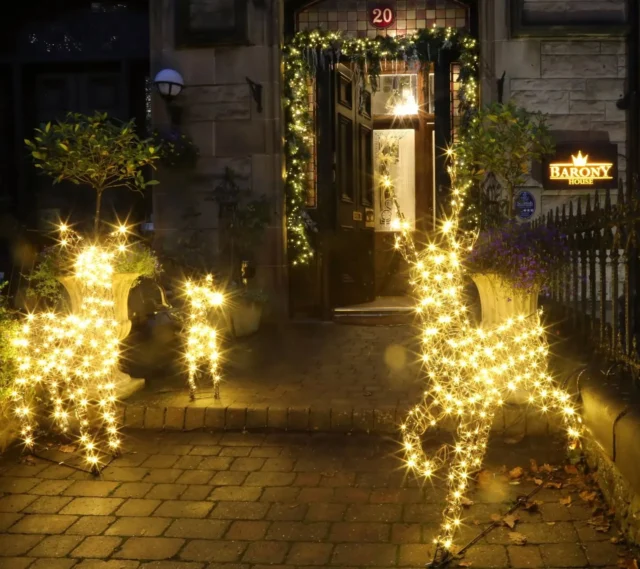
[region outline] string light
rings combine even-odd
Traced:
[[[411,282],[417,301],[416,310],[421,328],[421,356],[428,385],[421,403],[413,408],[401,428],[407,468],[427,480],[432,479],[441,468],[447,467],[448,495],[439,534],[434,540],[437,558],[450,550],[462,521],[462,507],[472,474],[481,468],[495,413],[515,391],[526,391],[529,395],[529,402],[542,412],[555,411],[561,415],[566,425],[570,448],[576,448],[581,434],[581,420],[572,405],[569,394],[557,386],[547,371],[549,350],[538,314],[516,316],[492,329],[476,328],[471,324],[463,298],[463,257],[473,246],[473,236],[459,228],[460,213],[469,183],[468,178],[456,176],[459,170],[465,171],[455,147],[447,151],[452,187],[451,216],[442,222],[436,239],[419,251],[414,242],[409,224],[398,216],[396,244],[411,266]],[[455,425],[456,439],[454,444],[444,444],[429,457],[423,449],[422,438],[425,432],[444,424]]]
[[[211,309],[220,309],[224,303],[224,295],[215,289],[212,275],[208,275],[198,282],[187,281],[185,288],[188,299],[189,310],[185,357],[188,368],[188,380],[190,399],[194,401],[196,390],[196,377],[203,361],[207,362],[214,389],[214,399],[220,399],[220,368],[219,337],[218,332],[210,323],[209,317]]]
[[[38,398],[43,397],[50,408],[53,421],[62,433],[69,434],[76,427],[78,445],[91,469],[95,471],[99,470],[102,454],[117,455],[121,445],[117,414],[114,375],[117,371],[120,353],[117,333],[118,323],[115,318],[112,279],[116,257],[127,253],[128,228],[120,225],[104,244],[86,243],[64,224],[59,227],[59,245],[73,262],[73,275],[79,286],[81,304],[78,314],[62,315],[52,311],[27,315],[14,342],[18,348],[18,372],[11,391],[16,413],[21,422],[21,435],[26,448],[33,450],[37,428]]]

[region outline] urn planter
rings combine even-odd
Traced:
[[[233,307],[231,311],[231,319],[233,327],[233,332],[236,337],[243,337],[251,335],[257,332],[260,326],[263,310],[263,304],[256,301],[251,301],[239,300]]]
[[[140,275],[136,273],[114,273],[112,279],[112,285],[114,305],[114,316],[117,323],[116,333],[119,341],[125,340],[131,330],[132,324],[128,316],[128,296],[133,285]],[[134,379],[128,374],[118,369],[115,374],[114,380],[115,386],[115,393],[119,400],[125,399],[144,387],[145,379]],[[83,290],[82,283],[74,276],[57,277],[69,295],[72,313],[77,314],[81,312]]]

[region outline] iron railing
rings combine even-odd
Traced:
[[[625,189],[620,183],[615,204],[609,191],[597,193],[570,203],[536,220],[535,225],[545,224],[559,230],[566,238],[570,253],[568,263],[553,276],[544,294],[547,310],[554,322],[567,324],[572,337],[604,354],[612,363],[627,366],[637,379],[640,375],[640,364],[638,315],[640,308],[636,291],[639,281],[640,256],[640,199],[636,193],[637,182]]]

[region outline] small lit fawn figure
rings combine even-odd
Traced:
[[[198,282],[186,281],[186,294],[188,298],[188,317],[186,337],[186,352],[185,356],[188,367],[188,378],[190,399],[194,401],[196,390],[196,377],[202,365],[207,365],[213,385],[215,399],[220,399],[220,384],[221,378],[220,369],[219,335],[217,330],[211,325],[209,317],[211,309],[219,310],[225,302],[223,294],[215,290],[212,276],[208,275]]]
[[[457,226],[464,188],[457,188],[455,182],[455,167],[450,169],[452,180],[452,216],[441,225],[439,240],[418,251],[414,243],[407,223],[401,220],[396,245],[411,265],[413,290],[418,300],[417,311],[421,328],[421,356],[427,384],[421,403],[414,407],[401,427],[406,463],[409,469],[426,480],[436,476],[438,470],[446,468],[446,473],[440,473],[448,481],[448,494],[439,533],[435,540],[434,565],[449,558],[456,533],[462,523],[462,506],[473,474],[481,469],[494,415],[510,394],[525,392],[530,405],[535,405],[543,413],[554,411],[561,413],[567,429],[570,449],[578,447],[581,430],[581,420],[572,404],[569,394],[557,386],[547,371],[548,347],[538,314],[522,315],[506,321],[494,329],[477,328],[470,323],[463,299],[463,276],[462,259],[473,243]],[[429,457],[423,448],[422,437],[428,430],[452,425],[456,434],[454,444],[444,444]]]

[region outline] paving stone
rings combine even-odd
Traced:
[[[293,543],[286,560],[290,564],[300,566],[320,566],[328,565],[333,549],[333,545],[325,543]]]
[[[184,429],[189,431],[204,428],[205,418],[205,408],[191,407],[187,407],[186,411],[184,423]]]
[[[63,535],[56,535],[46,537],[41,541],[32,549],[29,551],[28,555],[32,557],[64,557],[83,540],[83,536]]]
[[[533,523],[523,523],[518,525],[518,531],[527,537],[528,543],[564,543],[562,542],[575,543],[578,541],[578,536],[572,524],[567,522],[559,522],[551,526],[545,523],[541,524]]]
[[[183,474],[184,470],[164,468],[166,469],[155,468],[150,470],[143,480],[145,482],[159,483],[163,483],[168,484],[173,483]]]
[[[212,478],[214,474],[212,471],[206,470],[195,469],[184,472],[176,481],[177,484],[198,485],[203,485],[208,483]],[[185,459],[192,457],[181,457]]]
[[[89,558],[95,558],[97,559],[109,557],[122,541],[122,539],[118,537],[94,536],[86,538],[83,542],[70,553],[70,557]]]
[[[45,495],[58,496],[62,494],[67,487],[71,486],[74,482],[70,480],[43,480],[29,491],[30,494]]]
[[[370,495],[370,503],[392,503],[396,504],[401,503],[422,503],[424,499],[422,490],[418,488],[380,488],[372,491]]]
[[[123,466],[130,467],[137,467],[141,465],[150,455],[142,452],[131,452],[125,451],[122,455],[113,459],[110,465],[119,467]]]
[[[0,535],[0,557],[15,557],[23,555],[32,548],[45,537],[41,535]]]
[[[397,523],[391,525],[391,532],[390,541],[393,543],[421,543],[422,531],[422,524],[415,524]]]
[[[69,569],[75,565],[79,561],[75,559],[61,558],[38,558],[31,566],[30,564],[31,569]],[[12,565],[8,565],[6,568],[3,564],[3,569],[9,569]],[[33,561],[30,558],[29,561]]]
[[[187,490],[187,485],[183,484],[164,484],[160,483],[155,485],[148,493],[145,497],[147,499],[172,500],[176,500]]]
[[[257,502],[220,502],[211,513],[209,517],[214,519],[243,520],[259,520],[264,518],[269,508],[269,504]]]
[[[232,464],[230,468],[231,471],[254,472],[259,470],[263,467],[265,463],[265,459],[259,458],[254,458],[245,457],[241,458],[236,458]]]
[[[24,509],[38,498],[34,495],[16,494],[14,495],[8,495],[0,498],[0,512],[11,513],[22,511]]]
[[[52,479],[64,479],[68,478],[76,472],[76,470],[64,465],[52,465],[39,472],[38,475],[39,478]]]
[[[271,565],[283,562],[289,549],[289,543],[266,541],[255,541],[250,544],[243,556],[242,560],[247,563],[256,564],[262,563]]]
[[[608,542],[593,542],[584,544],[584,549],[590,565],[595,566],[611,566],[617,564],[618,556],[625,551],[622,548],[607,541]]]
[[[235,487],[231,486],[227,486],[214,489],[208,499],[215,501],[235,501],[239,502],[244,501],[250,502],[257,501],[260,497],[262,493],[262,488],[248,488],[239,486]]]
[[[13,525],[19,520],[23,517],[23,514],[13,513],[0,513],[0,532],[4,532]]]
[[[262,471],[267,472],[290,472],[293,470],[294,462],[292,459],[280,458],[268,458],[264,463],[262,467]]]
[[[161,535],[170,524],[172,520],[165,518],[141,517],[127,517],[125,518],[120,518],[106,530],[105,535],[124,536],[153,537]]]
[[[96,559],[88,559],[80,561],[73,569],[137,569],[140,564],[138,561],[126,560],[108,560],[108,561]]]
[[[597,531],[585,521],[578,521],[573,524],[579,537],[580,541],[584,542],[607,541],[615,534],[611,530],[607,532],[601,532]]]
[[[340,544],[335,546],[331,562],[333,565],[354,566],[362,566],[391,567],[395,565],[396,557],[396,546],[387,544]]]
[[[17,494],[29,492],[33,488],[39,484],[41,480],[36,478],[18,477],[2,476],[4,477],[0,477],[0,493]]]
[[[572,520],[572,509],[559,503],[544,503],[539,506],[539,511],[541,512],[542,518],[545,522],[568,521]]]
[[[398,566],[423,566],[432,559],[434,548],[432,544],[407,544],[399,546],[399,553]]]
[[[168,469],[172,468],[174,464],[178,461],[179,457],[176,455],[170,455],[159,454],[155,455],[151,455],[141,466],[147,468],[151,468]]]
[[[108,515],[114,512],[124,501],[122,498],[76,498],[61,510],[60,514],[91,515]]]
[[[440,506],[431,504],[407,504],[404,506],[403,519],[400,521],[409,522],[419,522],[423,523],[440,522],[442,513],[442,509]]]
[[[205,485],[189,485],[186,491],[180,496],[180,500],[199,501],[206,500],[209,496],[211,492],[211,486]]]
[[[583,549],[579,544],[575,543],[548,543],[540,545],[540,548],[545,564],[550,567],[585,567],[588,563]]]
[[[508,567],[507,551],[505,547],[500,545],[476,545],[465,552],[464,561],[469,562],[473,568],[495,568]]]
[[[213,486],[234,486],[241,485],[244,481],[249,473],[241,472],[221,471],[223,472],[217,472],[210,481],[209,484]]]
[[[62,534],[71,524],[77,520],[77,516],[65,515],[49,515],[31,514],[24,517],[9,529],[9,533],[30,534]]]
[[[293,485],[299,487],[318,487],[321,477],[321,475],[317,473],[306,472],[304,473],[297,473]]]
[[[345,515],[345,521],[371,522],[398,522],[402,521],[402,506],[398,504],[376,504],[374,505],[355,505],[349,506]]]
[[[246,486],[256,486],[260,487],[277,486],[287,486],[293,483],[296,476],[292,473],[262,472],[251,472],[245,481]]]
[[[113,516],[83,516],[66,530],[65,534],[74,535],[83,535],[87,536],[92,535],[99,535],[103,533],[110,524],[114,522],[116,518]]]
[[[121,549],[112,556],[121,559],[158,560],[169,559],[176,555],[184,543],[184,539],[160,537],[131,537],[122,545]]]
[[[178,461],[174,464],[174,468],[182,470],[194,470],[198,469],[204,457],[188,455],[186,456],[179,456]]]
[[[29,566],[34,562],[34,558],[18,557],[2,557],[2,569],[25,569]],[[0,551],[0,557],[2,554]]]
[[[132,498],[123,503],[115,513],[118,516],[136,516],[138,517],[151,515],[156,508],[161,504],[161,500],[142,499]]]
[[[307,521],[340,521],[344,519],[345,512],[348,505],[343,504],[313,503],[309,504],[306,520]]]
[[[149,469],[137,467],[120,467],[110,466],[103,470],[101,474],[103,479],[108,481],[129,482],[140,482],[145,478]]]
[[[223,448],[215,445],[211,445],[203,446],[197,445],[192,448],[189,454],[197,456],[217,456]]]
[[[152,489],[154,485],[150,483],[136,482],[129,482],[123,483],[113,492],[113,497],[130,498],[142,498]]]
[[[193,539],[219,539],[224,535],[230,523],[226,521],[194,519],[178,519],[171,522],[171,526],[166,531],[164,535],[168,537],[177,537]]]
[[[281,521],[300,521],[304,519],[307,514],[308,505],[304,504],[287,503],[283,504],[273,504],[267,514],[266,519]]]
[[[108,497],[118,486],[118,482],[100,481],[77,481],[63,491],[63,494],[67,496],[90,497]]]
[[[206,458],[200,463],[199,468],[203,470],[220,471],[224,471],[228,470],[232,463],[234,459],[230,457],[211,456]]]
[[[219,456],[224,457],[232,457],[236,458],[241,457],[248,457],[252,449],[248,447],[225,447],[220,451]],[[241,468],[236,470],[242,470]],[[249,472],[250,470],[246,471]]]
[[[334,494],[334,489],[330,488],[318,488],[312,487],[310,488],[302,488],[302,489],[298,497],[299,501],[304,503],[325,502],[332,502]]]
[[[190,562],[168,561],[155,561],[153,562],[147,562],[142,564],[140,569],[202,569],[204,564],[200,563]],[[232,567],[227,569],[233,569]]]
[[[329,529],[329,524],[325,522],[315,522],[311,523],[295,522],[274,522],[270,527],[267,534],[267,539],[277,541],[319,541],[324,539],[328,535]]]
[[[165,517],[188,518],[203,518],[207,516],[213,507],[212,502],[202,501],[165,501],[157,508],[153,514],[154,516]]]
[[[245,541],[257,541],[263,539],[269,526],[269,522],[257,521],[234,521],[231,525],[225,537],[227,539]]]
[[[230,563],[238,561],[247,547],[247,542],[222,541],[204,540],[191,540],[182,550],[179,555],[180,559],[191,561]]]
[[[41,514],[55,514],[73,499],[72,497],[44,496],[40,496],[26,508],[22,511],[26,513]]]
[[[328,541],[339,543],[342,542],[355,542],[370,543],[385,542],[389,541],[390,531],[390,525],[381,523],[361,523],[340,522],[332,524]]]
[[[545,567],[538,547],[529,544],[525,546],[508,546],[507,549],[508,555],[510,562],[510,566],[515,569],[524,568],[536,568]]]
[[[352,504],[367,504],[370,499],[370,491],[367,489],[344,487],[338,487],[334,489],[333,502]]]

